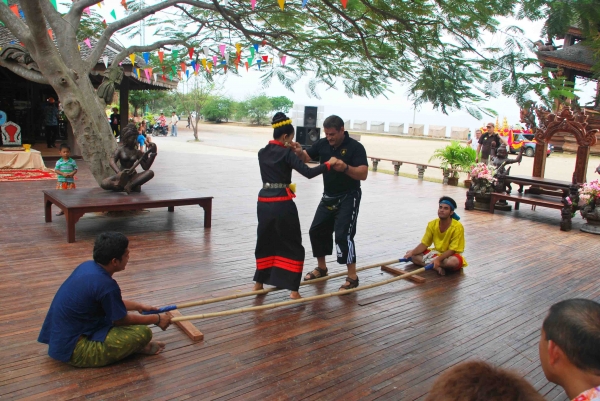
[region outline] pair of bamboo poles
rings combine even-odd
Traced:
[[[330,297],[343,295],[384,285],[407,278],[433,268],[433,263],[421,268],[384,281],[356,288],[292,300],[273,303],[265,305],[228,310],[226,311],[176,317],[171,319],[172,322],[193,320],[225,316],[241,313],[248,312],[271,309],[283,306],[292,305]],[[272,288],[208,299],[188,302],[175,305],[170,305],[162,307],[155,311],[144,313],[161,313],[176,309],[180,309],[230,300],[255,295],[260,295],[279,290],[279,288]],[[369,269],[399,263],[408,262],[412,259],[396,259],[384,262],[381,262],[357,268],[357,272]],[[303,282],[299,285],[307,285],[347,275],[346,271]]]

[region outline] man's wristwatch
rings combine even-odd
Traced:
[[[343,173],[346,173],[349,169],[350,165],[349,167],[349,164],[346,163],[346,166],[344,170],[343,169]]]

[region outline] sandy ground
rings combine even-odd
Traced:
[[[231,124],[207,124],[199,125],[199,138],[201,142],[193,142],[193,131],[183,127],[178,127],[178,137],[153,137],[159,148],[189,153],[235,155],[243,157],[256,157],[256,152],[261,148],[271,139],[272,131],[271,127],[253,127]],[[439,160],[428,161],[435,150],[445,146],[450,142],[442,140],[416,139],[363,134],[360,141],[365,147],[369,157],[377,156],[383,158],[436,165],[440,164]],[[553,179],[570,181],[575,166],[575,155],[554,153],[547,159],[545,177]],[[512,164],[511,175],[531,175],[533,168],[533,158],[524,156],[521,165]],[[600,177],[593,172],[600,163],[600,157],[594,156],[589,158],[587,181]],[[427,169],[424,176],[439,179],[443,178],[440,169]],[[400,172],[417,175],[417,168],[412,165],[403,165]],[[391,163],[382,161],[379,165],[379,169],[394,171]]]

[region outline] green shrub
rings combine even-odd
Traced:
[[[145,116],[144,114],[143,119],[147,121],[147,125],[154,125],[156,122],[154,115],[151,113],[145,113]]]
[[[470,146],[462,146],[459,141],[453,141],[444,148],[436,149],[433,155],[429,160],[438,159],[442,161],[440,166],[444,169],[450,169],[455,170],[453,176],[457,177],[459,171],[465,172],[470,171],[471,167],[474,165],[476,157],[476,152]]]

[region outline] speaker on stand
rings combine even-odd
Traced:
[[[296,129],[296,138],[297,142],[301,144],[303,150],[309,149],[314,143],[320,139],[320,128],[298,127]],[[312,160],[314,161],[318,161],[318,157]]]
[[[312,128],[316,128],[318,109],[317,107],[311,106],[305,106],[304,111],[304,127]]]
[[[298,122],[299,126],[296,127],[296,140],[305,150],[311,147],[314,143],[320,139],[320,128],[317,127],[318,117],[319,119],[318,107],[314,106],[305,106],[303,115],[299,109],[298,112]]]

